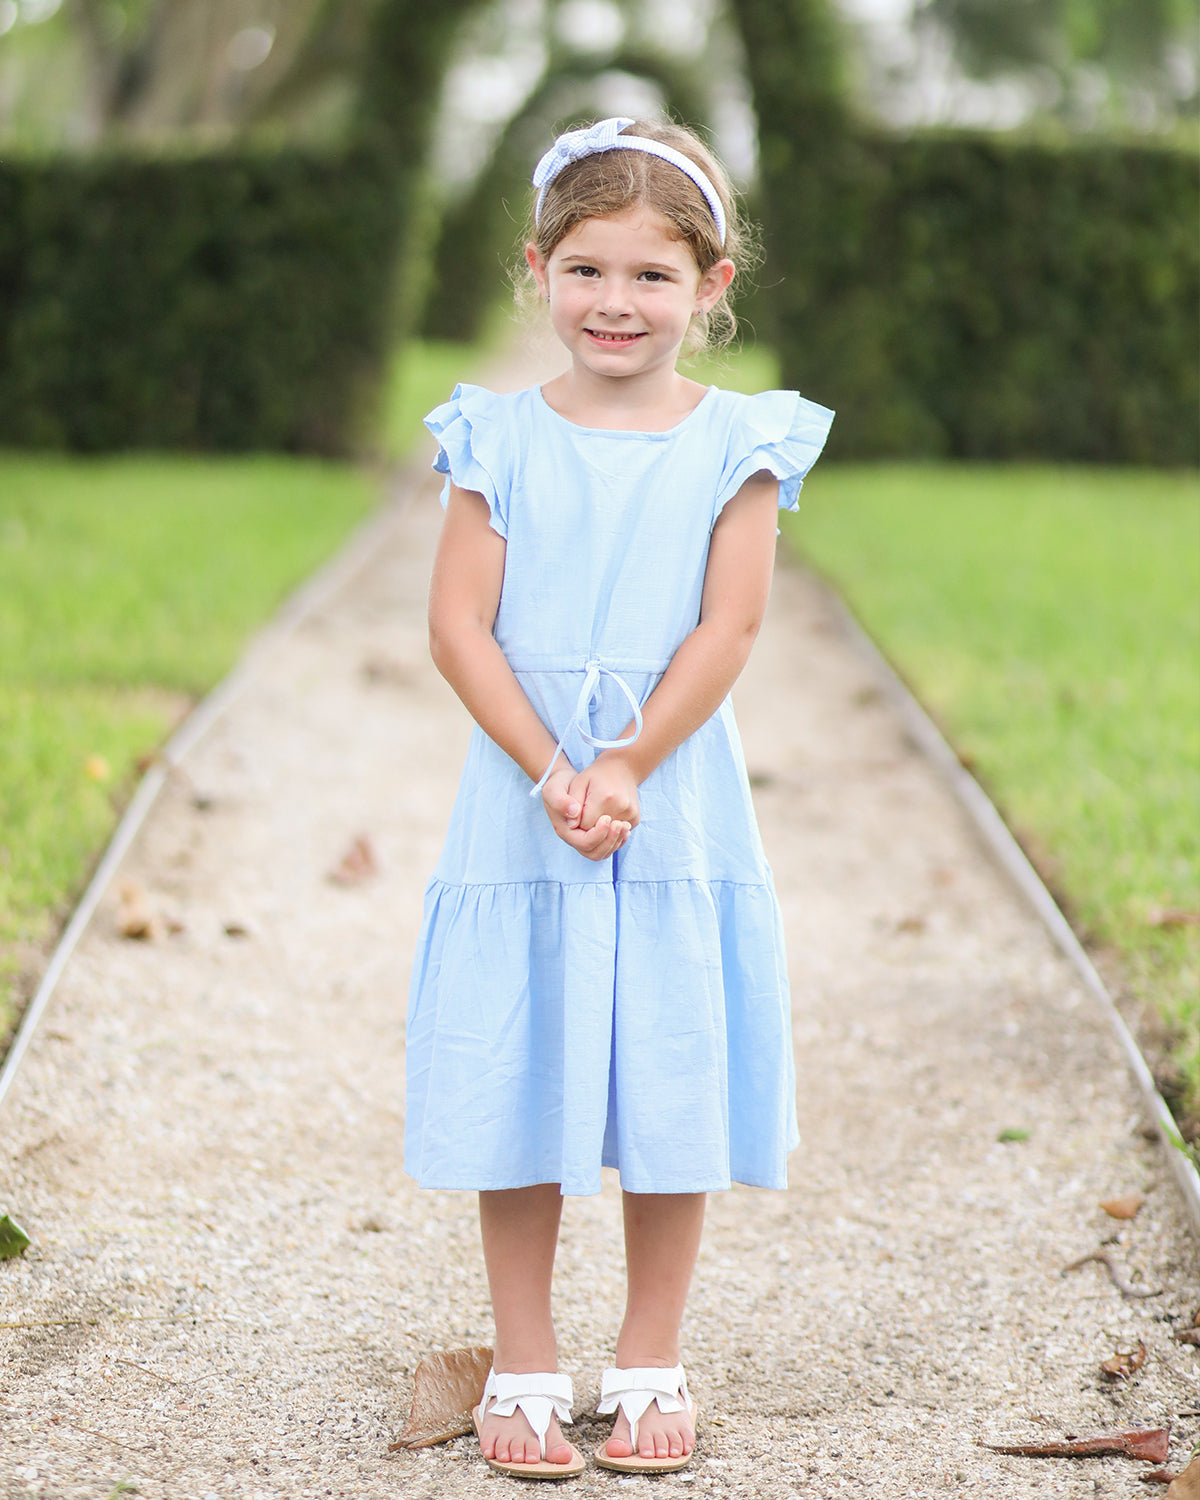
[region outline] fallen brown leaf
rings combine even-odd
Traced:
[[[389,1451],[429,1446],[472,1431],[471,1411],[479,1403],[492,1360],[494,1351],[489,1347],[477,1346],[432,1353],[420,1361],[414,1375],[413,1401],[407,1426]]]
[[[1132,1193],[1118,1197],[1101,1201],[1099,1207],[1112,1218],[1120,1220],[1128,1220],[1133,1218],[1145,1201],[1143,1194]]]
[[[122,937],[145,941],[155,940],[162,935],[162,923],[155,911],[145,890],[136,881],[123,881],[118,889],[117,930]]]
[[[1175,1341],[1180,1343],[1192,1345],[1200,1347],[1200,1327],[1194,1327],[1189,1329],[1179,1330],[1173,1336]]]
[[[1146,914],[1146,924],[1152,926],[1166,928],[1189,926],[1200,926],[1200,910],[1176,908],[1151,908]]]
[[[1167,1494],[1167,1500],[1200,1500],[1200,1453],[1180,1475],[1176,1475]]]
[[[1142,1368],[1145,1363],[1147,1355],[1146,1345],[1139,1340],[1138,1349],[1127,1352],[1119,1351],[1101,1364],[1101,1370],[1108,1378],[1116,1380],[1125,1380]]]
[[[1015,1456],[1046,1457],[1124,1456],[1161,1465],[1167,1461],[1169,1449],[1169,1428],[1133,1429],[1119,1432],[1025,1444],[980,1444],[992,1451]]]
[[[1166,1500],[1200,1500],[1200,1455],[1192,1458],[1185,1469],[1173,1480],[1167,1492]]]
[[[411,687],[416,681],[416,674],[411,664],[392,657],[379,654],[369,656],[363,661],[361,669],[363,677],[372,684]]]
[[[379,869],[379,863],[373,846],[367,834],[360,834],[354,840],[339,862],[328,874],[329,881],[347,886],[361,883],[377,874]]]
[[[1138,1477],[1140,1482],[1148,1484],[1157,1484],[1170,1485],[1177,1476],[1174,1471],[1166,1469],[1157,1469],[1141,1473]]]

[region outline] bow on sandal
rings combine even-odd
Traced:
[[[596,1412],[601,1415],[613,1414],[619,1409],[629,1423],[632,1455],[618,1458],[607,1453],[607,1440],[594,1454],[595,1462],[602,1467],[626,1473],[678,1471],[690,1464],[693,1455],[691,1451],[675,1457],[651,1458],[637,1453],[638,1426],[640,1419],[653,1401],[663,1414],[687,1411],[695,1424],[696,1408],[689,1395],[682,1365],[668,1368],[612,1368],[605,1370],[602,1378],[601,1399]]]
[[[473,1411],[472,1418],[477,1439],[481,1437],[484,1419],[489,1415],[511,1417],[519,1407],[539,1441],[540,1460],[532,1462],[511,1462],[483,1456],[490,1468],[508,1476],[535,1479],[559,1479],[577,1476],[584,1470],[584,1459],[578,1449],[571,1445],[572,1458],[567,1463],[554,1463],[546,1460],[546,1435],[552,1416],[556,1415],[561,1423],[571,1424],[572,1383],[569,1376],[551,1372],[516,1374],[497,1374],[494,1370],[489,1372],[480,1403]]]

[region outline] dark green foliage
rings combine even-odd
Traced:
[[[782,356],[784,379],[838,410],[829,452],[846,456],[943,456],[1186,464],[1200,457],[1196,416],[1200,174],[1195,153],[1102,140],[1051,145],[984,134],[931,132],[904,139],[866,131],[846,111],[840,77],[838,23],[829,0],[731,0],[743,37],[759,123],[760,180],[767,256],[755,321]]]
[[[0,444],[98,450],[135,447],[300,450],[334,454],[352,450],[401,319],[419,285],[423,218],[421,179],[446,57],[461,18],[481,0],[380,0],[373,6],[358,70],[359,92],[350,145],[334,152],[244,149],[168,159],[109,157],[84,161],[0,162]]]
[[[833,452],[857,456],[912,455],[1188,465],[1200,457],[1196,416],[1200,177],[1196,156],[1175,150],[1102,142],[1058,147],[955,132],[904,139],[859,135],[840,141],[814,193],[777,196],[770,253],[773,269],[785,278],[776,293],[777,332],[786,378],[839,410]]]
[[[391,176],[378,151],[362,147],[337,154],[228,152],[183,159],[0,162],[0,443],[97,451],[111,448],[278,449],[339,453],[354,446],[362,400],[378,375],[388,343],[387,311],[400,216]]]

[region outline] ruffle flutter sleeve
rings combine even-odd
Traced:
[[[435,471],[448,477],[441,494],[442,505],[447,503],[451,481],[459,487],[481,493],[489,506],[489,526],[502,537],[507,537],[511,465],[508,426],[498,410],[500,398],[484,388],[460,384],[455,389],[451,398],[431,411],[423,421],[438,442],[439,449],[432,466]]]
[[[726,459],[718,489],[713,517],[714,523],[724,506],[750,477],[764,469],[780,480],[779,508],[796,511],[802,482],[823,449],[835,412],[792,391],[775,390],[744,397],[730,428]]]

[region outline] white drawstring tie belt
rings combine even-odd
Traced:
[[[530,796],[535,797],[540,794],[554,768],[568,735],[575,729],[583,742],[597,750],[621,748],[632,744],[640,735],[643,721],[640,704],[630,687],[620,675],[600,662],[598,658],[592,658],[585,664],[585,673],[575,707],[562,732],[548,766],[540,779],[531,789]],[[623,738],[606,739],[593,736],[584,726],[601,677],[607,675],[618,685],[631,706],[634,722],[633,733]]]

